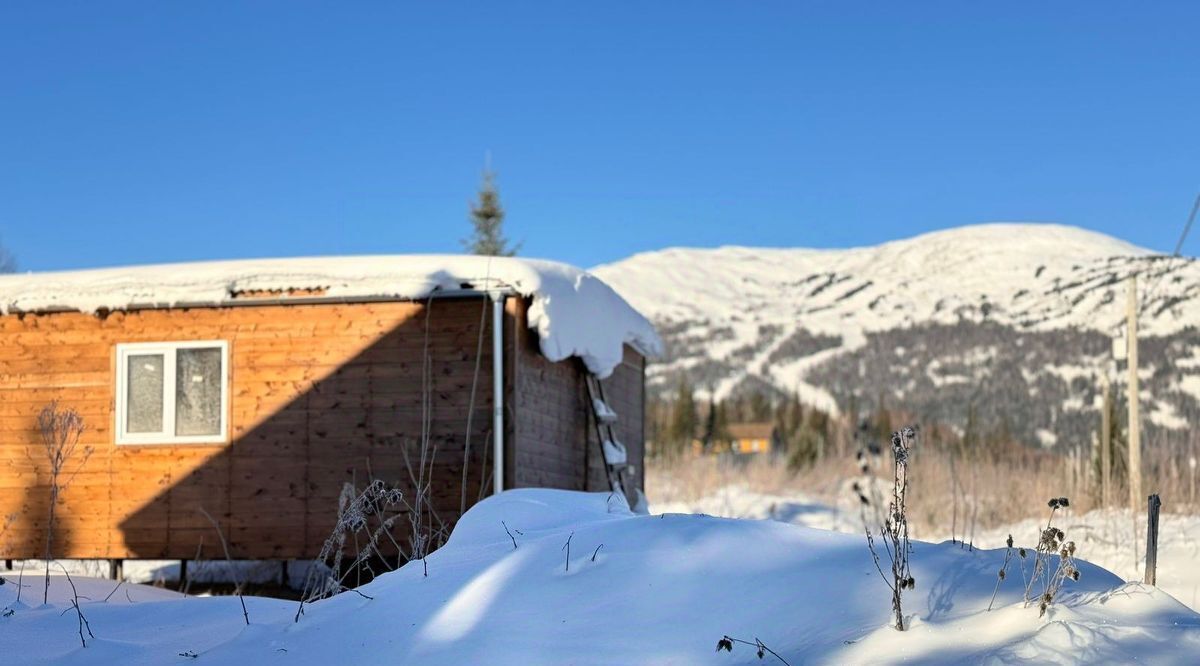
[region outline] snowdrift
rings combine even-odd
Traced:
[[[353,663],[460,664],[760,664],[751,649],[741,645],[731,654],[714,651],[722,635],[761,640],[793,663],[856,663],[919,660],[923,663],[1001,661],[1193,663],[1200,650],[1200,617],[1158,589],[1127,583],[1099,567],[1081,563],[1082,574],[1044,619],[1021,603],[1022,586],[1016,569],[1000,589],[995,610],[986,612],[1004,550],[967,552],[951,544],[916,543],[913,557],[917,588],[905,597],[912,630],[901,634],[890,627],[889,593],[876,571],[862,537],[769,521],[735,520],[688,514],[635,515],[609,495],[533,489],[510,491],[482,502],[465,515],[446,546],[428,557],[428,577],[418,561],[361,588],[372,600],[349,592],[311,606],[299,623],[293,623],[294,603],[249,598],[251,626],[244,626],[237,598],[169,598],[103,602],[95,590],[82,605],[97,638],[81,649],[73,609],[60,595],[49,608],[20,606],[0,623],[6,639],[6,663],[139,664],[180,663],[193,653],[204,664],[334,664]],[[16,585],[0,585],[0,604],[12,606]]]

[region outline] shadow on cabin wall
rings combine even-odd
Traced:
[[[23,488],[24,495],[17,516],[25,518],[24,522],[37,532],[40,540],[37,546],[37,558],[45,554],[46,529],[49,521],[50,491],[48,474],[43,475],[40,471],[47,463],[43,460],[38,460],[38,484]],[[71,549],[73,531],[69,520],[64,520],[62,513],[65,503],[60,499],[53,531],[52,554],[67,552]],[[34,454],[42,454],[44,459],[44,449],[39,445],[36,450],[30,447]],[[8,517],[0,516],[0,521],[6,521]],[[69,495],[69,489],[63,495]]]
[[[151,501],[118,523],[133,558],[221,559],[220,538],[200,508],[219,521],[234,558],[315,558],[335,524],[342,485],[349,482],[362,488],[371,477],[400,488],[411,502],[421,455],[423,423],[428,423],[428,447],[425,462],[433,510],[449,529],[457,519],[462,496],[464,447],[473,380],[475,385],[470,458],[465,482],[467,507],[490,492],[492,376],[490,314],[480,332],[480,299],[434,299],[428,313],[424,303],[392,330],[331,368],[300,364],[267,371],[246,348],[269,350],[277,360],[280,351],[295,350],[299,358],[311,357],[337,343],[298,335],[278,340],[278,345],[247,344],[252,334],[230,337],[232,443],[181,478],[160,479],[164,489]],[[300,378],[301,391],[281,408],[258,416],[256,425],[245,427],[262,396],[287,384],[279,375]],[[403,544],[410,530],[407,515],[395,522],[393,536]],[[422,374],[428,369],[428,392],[423,389]],[[428,366],[421,360],[427,343]]]

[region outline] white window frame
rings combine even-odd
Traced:
[[[116,428],[116,445],[222,444],[227,443],[229,395],[229,363],[228,342],[223,340],[122,343],[116,346],[117,367],[115,404]],[[214,348],[221,349],[221,396],[219,433],[214,435],[175,435],[176,386],[176,354],[179,349]],[[163,354],[163,431],[158,433],[126,433],[128,401],[128,360],[131,355]]]

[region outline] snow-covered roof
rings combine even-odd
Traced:
[[[0,276],[0,313],[68,310],[90,312],[181,306],[215,306],[246,303],[246,295],[280,294],[352,299],[393,298],[420,299],[442,291],[506,289],[533,299],[528,312],[529,326],[539,334],[542,352],[554,362],[578,355],[592,372],[605,377],[621,362],[625,342],[651,357],[661,354],[662,344],[652,325],[609,286],[588,272],[562,263],[540,260],[462,255],[382,255],[184,263]]]

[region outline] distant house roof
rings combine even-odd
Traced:
[[[756,422],[752,423],[744,423],[730,424],[727,429],[731,439],[762,439],[767,440],[771,439],[775,431],[775,427],[773,423],[769,422]]]
[[[154,308],[238,305],[274,296],[284,300],[320,299],[351,300],[421,299],[440,293],[502,289],[532,298],[527,321],[539,334],[543,354],[554,362],[578,355],[592,372],[605,377],[622,361],[622,345],[629,344],[649,357],[662,354],[662,343],[652,325],[609,286],[586,271],[561,263],[541,260],[465,255],[383,255],[363,256],[244,260],[156,265],[60,272],[30,273],[0,276],[0,313],[68,311],[93,312]]]

